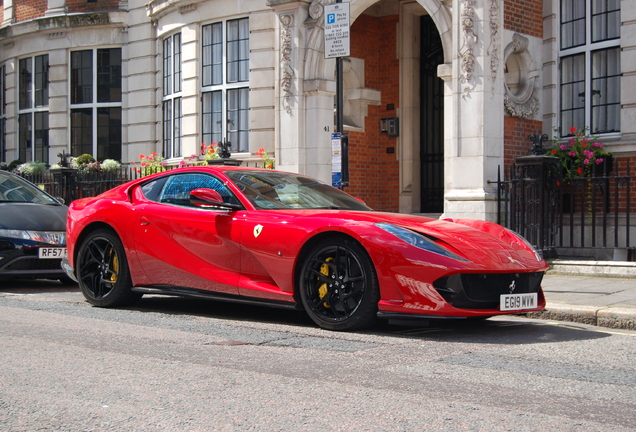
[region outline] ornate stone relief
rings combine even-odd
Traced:
[[[333,3],[335,0],[313,0],[308,9],[309,15],[304,23],[308,31],[308,36],[306,44],[303,72],[305,82],[313,80],[328,80],[332,79],[333,71],[329,69],[328,64],[324,58],[324,5]]]
[[[512,42],[506,46],[504,51],[505,67],[505,83],[504,106],[508,114],[514,117],[529,119],[535,117],[539,110],[539,101],[537,95],[537,89],[539,72],[533,69],[533,62],[531,54],[528,50],[529,40],[525,37],[515,32]]]
[[[476,0],[461,0],[462,6],[460,21],[463,37],[462,46],[458,53],[461,63],[461,71],[460,82],[462,86],[462,98],[466,99],[469,94],[474,88],[474,79],[473,75],[475,63],[474,48],[478,39],[474,31],[475,17],[475,10]]]
[[[309,15],[312,19],[316,20],[320,18],[323,14],[324,10],[324,5],[335,3],[335,0],[313,0],[309,8]]]
[[[491,93],[493,96],[496,88],[496,80],[499,68],[500,58],[499,60],[500,37],[499,33],[500,23],[499,19],[500,11],[500,0],[490,0],[490,44],[488,50],[488,54],[490,57],[491,81],[492,79],[491,88]]]
[[[280,85],[283,96],[283,106],[286,113],[292,116],[292,110],[289,101],[292,96],[291,88],[293,78],[295,75],[294,71],[291,65],[292,39],[292,30],[294,18],[293,15],[288,15],[287,14],[278,16],[282,25],[280,34],[281,50],[281,59],[280,63],[281,71],[281,78]]]

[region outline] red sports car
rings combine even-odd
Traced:
[[[548,265],[526,240],[497,224],[476,220],[438,220],[410,215],[375,212],[360,201],[331,186],[302,175],[272,170],[224,166],[208,166],[177,169],[134,180],[96,197],[77,200],[70,205],[67,223],[68,260],[63,264],[68,274],[76,278],[86,299],[95,306],[112,307],[132,304],[146,293],[196,297],[304,309],[318,326],[332,330],[352,330],[370,326],[378,317],[399,322],[410,319],[482,317],[542,310],[546,303],[540,284]]]

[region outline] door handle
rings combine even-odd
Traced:
[[[143,226],[146,226],[150,224],[150,222],[145,216],[141,216],[140,220],[140,224]]]

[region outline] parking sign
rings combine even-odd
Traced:
[[[337,3],[324,6],[325,16],[324,36],[325,40],[325,58],[345,57],[350,55],[350,39],[349,2],[344,3]]]

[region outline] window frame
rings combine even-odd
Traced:
[[[49,61],[49,54],[45,53],[19,58],[17,62],[18,68],[18,102],[18,158],[24,162],[30,162],[39,161],[48,164],[49,160]],[[22,70],[27,66],[28,70]],[[37,145],[38,141],[42,144]]]
[[[162,83],[162,128],[163,132],[162,155],[165,159],[177,158],[182,156],[182,120],[183,116],[182,109],[182,89],[183,85],[182,74],[182,36],[180,32],[168,36],[162,39],[162,71],[163,76]]]
[[[575,43],[563,49],[563,42],[564,24],[572,23],[576,20],[563,21],[563,5],[565,0],[560,0],[559,5],[559,19],[557,23],[559,27],[558,61],[559,71],[558,77],[559,85],[559,92],[558,125],[561,137],[565,137],[573,135],[570,131],[570,127],[583,128],[588,128],[591,134],[605,136],[620,135],[621,128],[620,121],[620,114],[617,117],[617,129],[608,130],[604,129],[598,129],[598,118],[607,118],[610,110],[616,110],[610,106],[618,106],[618,112],[620,113],[620,68],[620,53],[618,57],[618,74],[595,77],[593,69],[595,55],[602,52],[621,48],[621,34],[597,41],[593,41],[593,20],[601,14],[593,13],[594,0],[585,0],[585,15],[577,21],[584,20],[584,43]],[[568,95],[570,104],[565,94],[566,90],[565,86],[572,84],[574,81],[564,83],[564,74],[569,72],[564,69],[564,62],[577,56],[583,56],[583,85],[583,91]],[[595,82],[600,80],[605,81],[612,78],[618,78],[616,92],[618,96],[618,102],[605,102],[609,95],[599,95],[598,89],[593,89]],[[567,112],[580,109],[583,113],[583,124],[569,124],[566,118]],[[582,99],[582,103],[577,109],[570,106],[575,105],[577,97]],[[604,116],[595,117],[595,112],[599,109],[604,110]],[[617,12],[620,20],[620,1],[618,10],[609,10],[608,14]],[[603,98],[600,102],[594,102],[597,96]],[[575,115],[571,117],[572,123],[576,123]],[[591,98],[584,96],[591,93]]]
[[[6,162],[6,94],[6,64],[2,64],[0,67],[0,162]]]
[[[201,102],[202,118],[201,127],[203,145],[208,145],[214,142],[219,143],[226,139],[230,141],[234,153],[249,153],[249,81],[250,71],[249,67],[250,51],[249,44],[250,40],[249,17],[244,17],[230,20],[212,22],[201,26],[201,37],[201,68]],[[230,34],[234,29],[236,23],[238,37],[230,40]],[[232,67],[237,65],[237,77],[230,77]],[[215,29],[220,27],[219,35],[222,40],[215,39]],[[236,55],[232,54],[231,47],[236,47]],[[241,30],[247,31],[242,35]]]
[[[103,46],[94,48],[73,50],[69,52],[69,87],[70,91],[69,102],[69,144],[71,153],[75,156],[86,153],[90,154],[98,160],[111,159],[121,160],[123,143],[122,136],[122,112],[123,108],[122,75],[123,53],[122,46]],[[91,52],[90,66],[74,67],[74,54]],[[107,66],[100,62],[101,56],[105,51],[109,51],[109,61],[114,50],[119,52],[119,64],[109,62]],[[90,82],[90,97],[83,87],[86,85],[77,72],[89,70]],[[100,78],[106,75],[110,77],[107,81],[108,85],[100,85]],[[104,101],[104,94],[111,96],[114,88],[116,96]],[[115,69],[119,69],[118,77],[112,77]],[[90,135],[90,144],[82,141]],[[77,136],[81,137],[79,143],[74,142]],[[118,142],[118,148],[114,149],[114,142]],[[107,142],[102,142],[105,137]],[[90,112],[90,118],[87,117]]]

